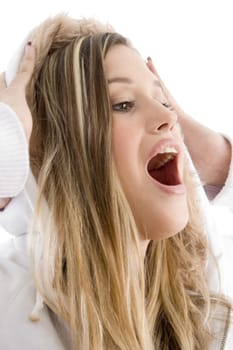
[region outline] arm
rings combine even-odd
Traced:
[[[184,136],[184,141],[188,149],[197,170],[202,181],[203,185],[210,185],[220,187],[224,184],[228,175],[231,158],[231,146],[228,140],[220,134],[213,131],[184,113],[178,117]]]
[[[159,76],[150,57],[148,58],[147,63],[148,68],[157,76],[160,81],[163,90],[166,97],[171,104],[178,117],[178,120],[181,126],[184,136],[184,141],[188,149],[195,166],[204,185],[207,184],[213,186],[217,186],[221,187],[225,182],[228,175],[231,159],[231,145],[222,135],[215,132],[195,120],[183,111],[171,95]]]
[[[9,197],[13,197],[18,194],[24,184],[25,183],[28,171],[28,142],[31,134],[32,124],[31,114],[26,101],[25,90],[32,73],[34,67],[35,55],[34,49],[31,45],[27,45],[17,73],[15,78],[11,83],[8,88],[5,85],[4,73],[0,77],[0,160],[0,211],[9,203],[10,199]]]

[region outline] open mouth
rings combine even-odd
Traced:
[[[171,186],[176,186],[181,184],[181,182],[178,169],[178,154],[176,150],[172,147],[168,147],[161,153],[159,153],[154,156],[149,162],[147,168],[147,170],[150,176],[155,180],[160,183],[164,185]]]

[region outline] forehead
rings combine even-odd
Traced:
[[[105,73],[108,80],[111,80],[118,77],[126,77],[136,79],[138,77],[143,75],[144,78],[155,80],[155,76],[151,73],[147,67],[145,62],[137,51],[132,48],[122,45],[115,45],[109,50],[105,58],[104,66],[105,68]]]

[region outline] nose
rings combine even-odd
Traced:
[[[149,133],[156,134],[167,132],[172,130],[177,123],[177,117],[176,113],[167,107],[164,106],[155,101],[153,101],[154,106],[150,108],[149,108],[148,112],[147,127]]]

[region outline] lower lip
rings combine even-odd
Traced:
[[[178,195],[182,195],[186,193],[186,186],[184,184],[174,185],[175,186],[169,185],[170,186],[162,184],[154,179],[150,176],[150,179],[153,183],[154,184],[161,189],[161,190],[170,194]]]

